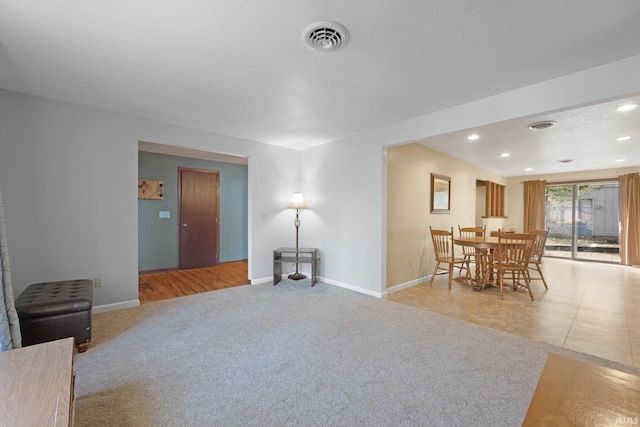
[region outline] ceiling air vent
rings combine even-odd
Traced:
[[[528,128],[532,130],[544,130],[556,125],[556,121],[541,121],[534,123],[530,124]]]
[[[570,163],[574,160],[570,159],[560,159],[562,160],[557,160],[557,162],[562,163]]]
[[[343,26],[335,22],[325,21],[324,21],[311,24],[305,28],[302,34],[303,41],[310,47],[315,50],[322,51],[333,51],[346,44],[349,39],[349,31]]]

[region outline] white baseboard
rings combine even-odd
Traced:
[[[382,293],[384,294],[388,294],[400,291],[422,283],[428,282],[431,278],[431,276],[426,276],[417,279],[411,280],[411,281],[399,284],[386,289],[386,291]]]
[[[422,279],[418,279],[404,284],[394,286],[393,288],[388,289],[384,292],[380,292],[374,291],[323,277],[318,276],[317,280],[324,283],[361,293],[378,298],[384,298],[388,292],[395,292],[430,279],[430,276]],[[92,309],[92,313],[100,313],[140,306],[140,302],[137,298],[136,300],[125,301],[116,303],[94,306]],[[250,281],[250,285],[269,283],[273,281],[273,276],[256,279]],[[289,273],[281,275],[284,279]]]
[[[273,281],[273,277],[271,276],[269,277],[257,279],[252,279],[250,282],[251,285],[260,284],[269,282]]]
[[[136,307],[140,306],[140,299],[125,301],[116,303],[100,305],[92,307],[92,314],[102,313],[105,312],[123,309]]]
[[[373,291],[341,282],[330,279],[324,277],[318,276],[317,279],[318,282],[322,282],[331,285],[336,286],[371,296],[379,298],[383,298],[384,297],[383,293]],[[273,281],[273,277],[265,277],[267,278],[253,279],[251,281],[251,285],[265,283]],[[287,277],[291,273],[282,274],[283,279]],[[308,278],[310,277],[307,273],[302,273]]]
[[[343,288],[361,293],[378,298],[383,298],[383,293],[370,290],[359,287],[341,282],[326,278],[322,277],[318,277],[318,281]]]
[[[257,279],[252,279],[250,285],[259,284],[270,282],[274,281],[273,280],[273,276],[269,276],[269,277]],[[281,278],[283,279],[287,277],[288,275],[294,273],[292,272],[288,272],[290,273],[285,273],[281,274]],[[304,275],[308,278],[311,277],[307,274],[303,273],[300,273]]]

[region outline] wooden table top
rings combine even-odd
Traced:
[[[0,425],[13,426],[68,426],[73,410],[72,394],[73,380],[73,360],[74,338],[66,338],[0,353],[0,415]]]
[[[477,237],[458,237],[453,239],[455,244],[463,246],[471,246],[481,248],[497,248],[499,241],[499,237],[483,236],[479,236]]]
[[[640,377],[630,374],[554,354],[549,354],[522,426],[595,426],[640,425]]]

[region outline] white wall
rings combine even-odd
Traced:
[[[640,55],[631,58],[540,83],[372,130],[325,145],[304,150],[301,154],[302,173],[306,197],[317,199],[305,222],[305,245],[320,247],[323,257],[321,274],[335,283],[350,286],[363,292],[383,296],[386,288],[386,217],[387,201],[385,193],[386,183],[386,147],[418,141],[432,136],[525,116],[568,108],[640,92]],[[509,212],[510,219],[515,215]]]
[[[382,245],[382,212],[380,208],[382,201],[382,147],[356,141],[350,142],[331,143],[305,150],[301,153],[302,179],[306,202],[310,209],[304,212],[303,225],[304,229],[303,246],[319,247],[321,259],[319,273],[327,282],[379,296],[382,266],[379,252]]]
[[[279,245],[291,245],[291,226],[285,208],[291,193],[296,188],[297,173],[287,168],[287,164],[297,164],[299,156],[297,151],[150,120],[7,91],[0,91],[0,184],[3,195],[14,288],[16,296],[30,283],[84,277],[103,277],[104,287],[94,289],[94,305],[118,304],[129,305],[137,302],[137,166],[138,140],[142,140],[249,157],[249,239],[250,279],[268,279],[271,275],[272,250]]]
[[[322,256],[321,273],[328,281],[375,295],[383,295],[385,290],[386,228],[386,147],[412,142],[437,135],[519,117],[557,110],[640,92],[640,55],[631,58],[461,105],[369,131],[325,145],[299,152],[165,123],[0,90],[0,183],[2,187],[16,294],[31,282],[77,277],[103,276],[105,287],[96,290],[95,304],[106,304],[130,301],[137,299],[137,237],[136,186],[137,142],[142,140],[249,157],[249,273],[252,280],[267,279],[271,273],[271,252],[276,246],[292,246],[294,233],[291,211],[283,209],[299,182],[311,209],[302,213],[301,244],[320,248]]]

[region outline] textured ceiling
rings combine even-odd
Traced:
[[[484,167],[504,176],[521,176],[640,166],[640,95],[570,110],[531,117],[526,117],[435,137],[424,140],[422,144],[431,148]],[[529,129],[529,125],[541,121],[553,121],[557,124],[545,130],[534,131]],[[633,111],[619,112],[615,108],[630,103],[639,104]],[[480,137],[473,142],[466,138],[473,133]],[[630,136],[630,140],[618,141],[617,137]],[[558,160],[571,160],[571,163],[562,163]],[[504,153],[511,154],[505,158],[500,155]]]
[[[106,2],[0,0],[0,88],[103,108],[189,126],[266,143],[297,148],[305,148],[481,98],[640,54],[640,2],[635,0],[501,0],[465,1],[406,0],[395,2],[384,0],[357,1],[243,0],[114,0]],[[301,41],[301,31],[310,23],[324,20],[338,21],[349,29],[351,38],[343,48],[331,53],[313,51]]]

